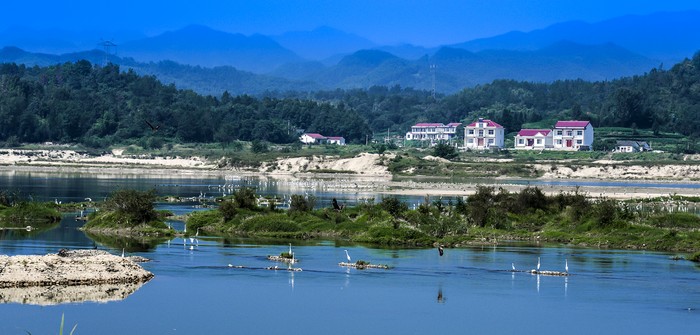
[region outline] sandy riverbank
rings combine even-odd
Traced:
[[[18,150],[6,149],[0,151],[0,171],[25,171],[53,173],[57,172],[98,174],[107,177],[130,175],[160,177],[164,176],[189,178],[197,176],[218,176],[226,178],[241,176],[258,176],[277,183],[297,184],[301,186],[323,184],[326,189],[351,190],[389,194],[447,196],[466,196],[474,193],[478,182],[427,182],[418,177],[405,181],[393,181],[391,175],[381,162],[392,156],[365,153],[349,158],[315,156],[311,157],[283,158],[271,163],[266,163],[255,169],[217,168],[216,164],[199,157],[175,157],[125,156],[118,150],[96,157],[69,150]],[[559,166],[553,163],[533,163],[532,167],[543,172],[543,176],[537,179],[538,185],[546,194],[580,191],[593,196],[603,196],[620,199],[653,197],[674,194],[689,196],[700,196],[700,188],[689,188],[675,187],[672,183],[695,184],[700,185],[700,164],[683,164],[652,166],[628,165],[612,160],[590,162],[587,166],[571,167]],[[482,183],[516,192],[528,185],[517,185],[504,178]],[[330,170],[347,173],[315,174],[319,170]],[[610,183],[615,181],[637,184],[633,186]],[[599,181],[608,186],[589,186]],[[427,157],[427,159],[443,162],[440,158]],[[649,183],[656,183],[655,187],[644,187]],[[565,180],[567,185],[558,185]],[[666,183],[670,186],[657,185]]]

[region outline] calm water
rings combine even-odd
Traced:
[[[142,265],[157,276],[123,300],[105,303],[88,302],[41,306],[14,303],[0,304],[0,334],[57,334],[62,313],[69,328],[78,323],[76,334],[361,334],[513,333],[524,332],[589,334],[594,333],[661,333],[696,334],[700,326],[700,269],[690,262],[669,260],[670,254],[642,252],[551,247],[507,246],[476,248],[447,249],[441,258],[435,249],[375,249],[333,241],[293,242],[302,272],[272,271],[263,268],[280,264],[265,260],[265,255],[276,255],[288,249],[287,241],[268,242],[200,237],[196,243],[178,238],[150,247],[128,245],[129,254],[145,256],[154,260]],[[6,230],[0,236],[0,253],[13,255],[55,252],[61,248],[101,248],[117,254],[122,251],[112,243],[94,242],[77,229],[81,225],[68,215],[58,227],[32,235]],[[13,186],[46,198],[76,199],[105,196],[110,188],[158,185],[210,184],[196,180],[136,180],[69,178],[30,179]],[[571,277],[551,277],[509,272],[512,262],[519,269],[534,269],[540,256],[543,270],[562,270],[567,259]],[[345,249],[355,261],[359,259],[392,266],[391,270],[358,270],[339,267],[337,263],[345,260]],[[174,187],[157,191],[188,196],[199,194],[200,188]],[[189,204],[170,205],[183,212],[192,210]],[[247,266],[243,269],[231,268],[227,264]]]

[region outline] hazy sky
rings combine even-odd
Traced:
[[[192,24],[203,24],[219,30],[249,35],[255,33],[271,35],[298,30],[309,30],[324,25],[360,35],[380,44],[410,43],[425,46],[462,42],[476,38],[491,36],[515,30],[526,31],[545,27],[554,23],[572,20],[595,22],[626,14],[647,14],[659,11],[700,10],[699,0],[449,0],[347,0],[341,1],[323,0],[311,1],[289,0],[119,0],[115,1],[75,0],[23,0],[4,3],[0,15],[0,30],[18,26],[39,29],[50,29],[96,31],[138,31],[150,36]]]

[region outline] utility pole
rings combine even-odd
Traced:
[[[438,67],[434,64],[430,64],[430,69],[432,77],[432,98],[435,99],[436,95],[436,67]]]

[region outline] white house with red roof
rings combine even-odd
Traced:
[[[491,120],[480,118],[477,121],[465,126],[464,147],[468,149],[478,149],[503,148],[504,144],[504,138],[505,130],[501,125]]]
[[[411,131],[406,133],[406,140],[418,140],[423,141],[428,140],[432,142],[444,141],[448,141],[455,137],[457,127],[461,125],[461,123],[448,123],[447,125],[440,123],[418,123],[411,127]]]
[[[515,137],[514,145],[515,149],[531,149],[529,150],[548,149],[553,148],[553,143],[552,130],[548,129],[521,129]]]
[[[569,121],[557,121],[553,130],[553,148],[560,150],[591,150],[594,138],[594,132],[593,127],[589,121],[577,121],[571,120]]]

